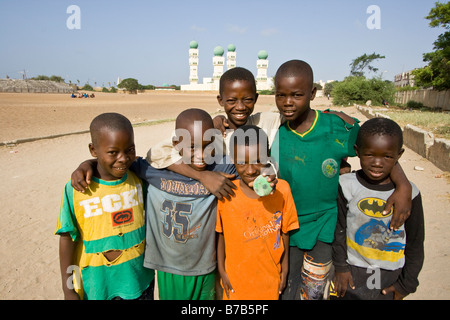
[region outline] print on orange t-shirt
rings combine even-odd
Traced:
[[[218,201],[216,232],[223,233],[225,244],[225,270],[235,292],[230,292],[230,300],[246,299],[251,300],[261,300],[278,299],[281,270],[281,259],[285,249],[280,232],[286,233],[299,227],[297,213],[289,185],[286,181],[279,179],[274,194],[256,199],[251,199],[244,194],[240,187],[240,180],[233,181],[237,187],[235,191],[236,196],[230,201]],[[225,292],[222,299],[227,299]]]

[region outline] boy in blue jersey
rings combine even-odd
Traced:
[[[398,231],[391,231],[389,227],[391,222],[392,212],[385,216],[381,214],[387,199],[395,189],[390,177],[390,173],[403,153],[401,128],[391,119],[375,118],[365,122],[361,127],[354,147],[360,160],[361,170],[341,176],[339,180],[338,209],[338,220],[333,247],[333,262],[335,266],[334,289],[336,296],[341,299],[400,299],[415,291],[419,283],[418,276],[424,262],[424,217],[420,192],[412,182],[412,214]]]
[[[84,193],[75,192],[69,181],[65,187],[57,227],[55,233],[60,235],[60,263],[64,295],[64,299],[132,299],[153,297],[153,285],[154,271],[143,267],[143,256],[145,245],[145,220],[142,181],[128,170],[135,158],[134,135],[132,125],[126,117],[116,113],[106,113],[98,116],[92,121],[90,128],[92,141],[89,145],[90,152],[97,160],[91,185]]]
[[[140,158],[130,167],[136,174],[149,184],[146,200],[147,223],[146,244],[144,266],[157,270],[159,299],[180,300],[215,299],[215,276],[216,262],[215,239],[216,209],[216,197],[212,194],[198,181],[165,169],[156,169],[150,166],[146,160]],[[210,133],[214,130],[213,121],[208,113],[199,109],[188,109],[179,114],[176,121],[176,135],[174,143],[175,148],[179,151],[183,162],[198,172],[207,170],[224,172],[231,175],[235,175],[235,167],[228,161],[215,161],[211,164],[211,159],[206,159],[206,154],[214,138]],[[79,169],[86,172],[90,169],[83,165]],[[211,157],[222,158],[220,154],[215,155],[210,151]]]

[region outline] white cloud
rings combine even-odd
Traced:
[[[227,31],[235,33],[243,34],[246,33],[247,29],[247,27],[241,27],[237,25],[228,25],[227,27]]]
[[[206,28],[200,27],[196,25],[192,25],[190,28],[191,30],[201,32],[206,31]]]
[[[279,33],[278,29],[274,28],[267,28],[265,29],[264,29],[259,33],[263,36],[268,37]]]

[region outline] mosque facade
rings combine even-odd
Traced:
[[[199,46],[197,41],[191,41],[189,51],[189,84],[181,85],[181,90],[194,91],[218,91],[220,78],[224,71],[225,63],[225,59],[224,55],[225,51],[222,46],[216,46],[213,51],[213,57],[212,61],[213,65],[213,73],[212,77],[204,77],[202,83],[199,83],[198,75],[199,53]],[[258,59],[256,63],[257,67],[257,77],[256,75],[257,90],[270,90],[272,86],[272,81],[267,77],[268,61],[268,53],[264,50],[258,51]],[[227,46],[226,65],[227,70],[236,67],[236,47],[233,43]]]

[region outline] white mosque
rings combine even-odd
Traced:
[[[181,85],[181,90],[212,91],[218,91],[220,78],[224,71],[225,62],[224,49],[220,46],[214,47],[213,66],[214,68],[212,78],[207,77],[203,78],[203,83],[198,83],[198,70],[199,54],[198,44],[195,40],[190,42],[189,57],[189,63],[190,69],[189,80],[189,84]],[[269,90],[272,86],[272,80],[269,81],[267,76],[268,60],[268,53],[264,50],[258,51],[256,84],[257,82],[257,90]],[[227,46],[227,63],[226,61],[227,70],[236,67],[236,47],[233,43]]]

